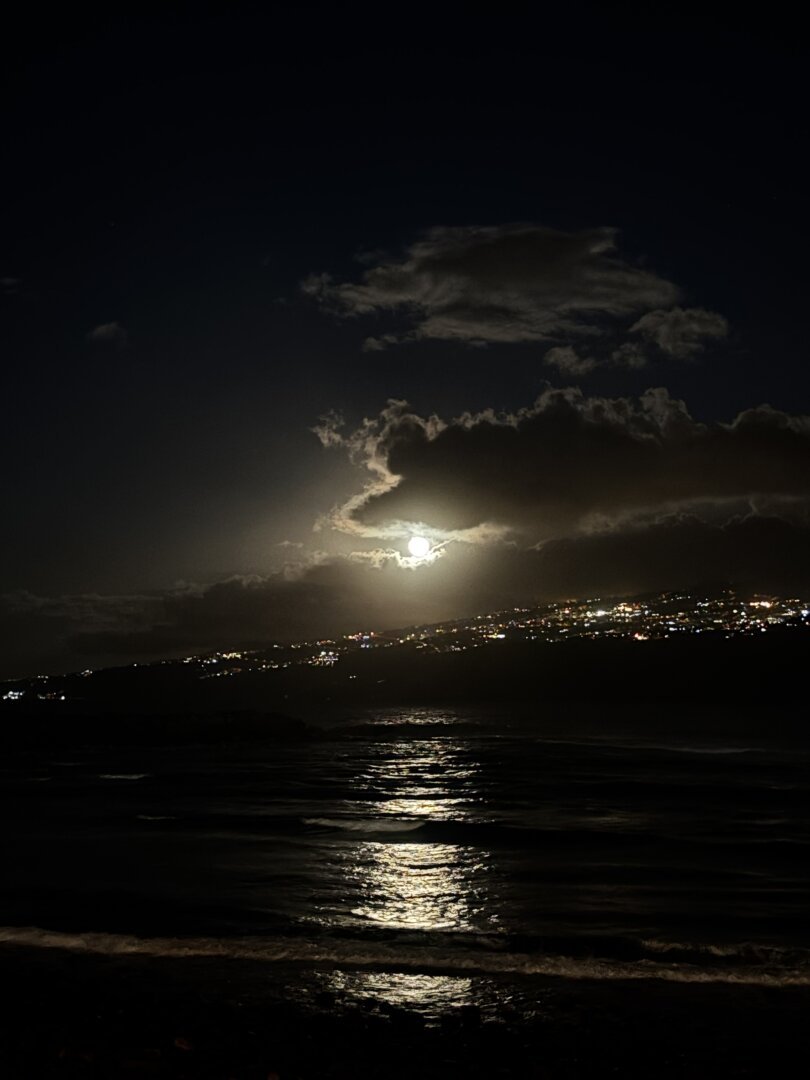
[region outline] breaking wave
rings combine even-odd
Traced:
[[[304,818],[303,823],[307,825],[352,832],[388,832],[393,833],[410,832],[420,828],[424,825],[424,820],[381,819],[369,820],[331,818]]]
[[[122,773],[100,773],[97,778],[104,780],[114,780],[135,781],[150,778],[151,774],[145,773],[134,773],[130,774]]]
[[[68,933],[32,927],[0,927],[0,945],[59,950],[102,956],[139,956],[161,958],[205,958],[266,963],[412,971],[430,974],[479,974],[495,976],[533,976],[596,981],[658,980],[673,983],[728,984],[767,987],[810,986],[810,955],[776,949],[762,949],[755,946],[700,946],[651,941],[642,943],[653,953],[661,953],[666,959],[621,960],[592,956],[572,956],[461,947],[440,947],[396,941],[286,937],[238,938],[210,938],[144,937],[107,933]],[[695,963],[672,962],[672,955],[679,951],[697,958],[701,950],[714,957],[745,962],[702,968]],[[779,964],[780,955],[789,965]]]

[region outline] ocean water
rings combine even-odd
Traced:
[[[29,754],[7,762],[0,777],[3,812],[0,942],[103,954],[231,957],[263,962],[284,993],[314,1007],[319,1000],[383,1004],[431,1016],[461,1005],[475,1005],[484,1016],[532,1006],[538,979],[644,980],[777,986],[810,986],[810,748],[769,741],[606,734],[542,734],[530,719],[460,710],[382,710],[349,724],[331,725],[310,741],[231,747],[197,747]]]

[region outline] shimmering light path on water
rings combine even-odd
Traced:
[[[497,980],[540,973],[602,978],[733,979],[770,985],[806,977],[810,944],[810,756],[803,746],[748,745],[721,740],[551,736],[511,717],[425,710],[379,714],[362,725],[328,729],[306,743],[224,748],[94,751],[62,758],[28,756],[0,774],[4,818],[16,825],[1,838],[5,881],[0,895],[0,922],[5,934],[53,944],[52,931],[112,952],[142,938],[146,948],[183,956],[184,943],[205,955],[253,955],[267,964],[298,964],[300,986],[430,1008],[447,999],[480,1004],[505,991]]]

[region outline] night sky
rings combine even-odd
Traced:
[[[766,591],[807,586],[810,380],[806,357],[806,55],[794,27],[767,23],[724,24],[675,6],[597,11],[573,4],[564,15],[437,15],[437,8],[316,8],[291,13],[81,17],[29,16],[11,27],[4,46],[4,147],[0,305],[3,365],[3,445],[0,610],[3,676],[89,667],[203,649],[436,620],[519,603],[733,581]],[[427,559],[407,555],[412,535],[432,541]]]

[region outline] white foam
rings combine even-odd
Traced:
[[[246,939],[187,938],[150,938],[104,933],[67,933],[31,927],[0,927],[0,945],[58,949],[87,954],[121,956],[135,955],[178,959],[195,957],[247,960],[256,962],[330,965],[336,968],[382,968],[399,971],[479,973],[497,975],[544,976],[596,981],[656,980],[677,983],[724,984],[769,987],[810,986],[810,967],[803,965],[785,969],[753,967],[700,968],[693,965],[650,961],[631,962],[518,953],[496,953],[389,944],[278,938]]]
[[[328,818],[303,818],[304,824],[353,832],[408,832],[419,828],[425,824],[425,820],[378,819],[371,821],[366,821],[354,819]]]
[[[134,781],[149,778],[151,774],[141,773],[135,773],[133,774],[99,774],[97,778],[105,780],[115,780]]]

